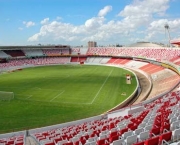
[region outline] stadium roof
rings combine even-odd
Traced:
[[[139,42],[129,45],[129,47],[165,47],[161,44],[159,44],[148,42]]]
[[[179,39],[171,40],[171,44],[174,44],[180,46],[180,37]]]
[[[26,45],[28,46],[0,46],[0,50],[7,50],[5,49],[10,50],[26,49],[59,49],[70,48],[70,46],[68,45],[33,45],[35,46],[31,45]]]

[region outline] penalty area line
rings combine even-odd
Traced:
[[[110,76],[113,71],[113,68],[109,74],[100,88],[91,102],[91,103],[88,104],[92,104],[95,100],[104,86]]]
[[[34,95],[28,95],[20,94],[16,94],[14,95],[26,96],[28,96],[24,99],[28,99],[32,97]]]
[[[50,100],[50,102],[51,102],[65,92],[63,91]]]
[[[28,99],[32,97],[34,95],[28,95],[30,96],[24,99]]]

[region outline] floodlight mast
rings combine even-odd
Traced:
[[[165,35],[167,31],[168,35],[168,42],[170,48],[171,46],[170,40],[171,40],[169,29],[170,29],[170,28],[168,24],[167,23],[164,25],[165,31]]]

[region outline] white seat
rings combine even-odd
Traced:
[[[144,123],[141,123],[138,127],[138,128],[142,128],[146,126],[146,125],[145,121]]]
[[[118,129],[120,130],[126,127],[126,125],[124,124],[120,124],[122,125],[118,125]]]
[[[48,140],[44,140],[39,143],[42,145],[44,145],[48,143],[52,143],[54,141]]]
[[[145,126],[145,130],[147,131],[151,130],[152,126],[153,125],[147,125],[149,126]]]
[[[170,144],[171,145],[180,145],[180,140],[179,142],[175,142]]]
[[[118,131],[117,130],[117,128],[112,128],[110,131],[110,133]]]
[[[139,128],[133,131],[133,133],[137,135],[138,135],[145,130],[143,128]]]
[[[124,144],[124,140],[122,139],[117,140],[113,141],[110,145],[123,145]]]
[[[149,131],[144,131],[146,132],[141,132],[138,137],[139,140],[142,141],[143,141],[149,138]]]
[[[96,141],[91,141],[93,142],[88,142],[83,145],[96,145]]]
[[[59,145],[63,145],[64,143],[68,143],[68,140],[61,140],[63,141],[58,141],[57,144]]]
[[[174,129],[176,130],[172,131],[172,136],[173,142],[179,140],[180,138],[180,129]]]
[[[105,134],[101,135],[98,137],[98,141],[99,140],[107,138],[107,135]]]
[[[170,128],[171,130],[172,131],[176,129],[180,128],[180,121],[176,121],[172,123]]]
[[[128,136],[126,140],[125,139],[126,145],[131,145],[137,142],[137,135],[131,135],[133,136]]]
[[[96,136],[94,137],[88,138],[87,142],[86,140],[87,143],[95,141],[97,141],[98,137]]]
[[[108,134],[106,133],[110,131],[107,130],[105,130],[99,133],[101,134],[98,135]]]
[[[125,132],[122,136],[123,139],[125,139],[129,136],[133,135],[133,131],[127,131],[129,132]]]
[[[177,117],[173,117],[170,119],[170,123],[172,123],[176,121],[177,119]]]
[[[79,140],[79,138],[78,137],[74,137],[70,140],[73,142],[75,142]]]
[[[180,120],[180,114],[178,117],[177,115],[177,120]]]

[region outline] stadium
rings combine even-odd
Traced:
[[[179,144],[180,124],[179,104],[180,96],[179,86],[180,80],[179,71],[180,57],[180,50],[177,48],[171,48],[154,45],[143,46],[143,44],[138,44],[131,47],[76,47],[76,48],[66,45],[34,46],[0,46],[0,71],[1,75],[0,90],[1,117],[0,122],[1,129],[0,140],[0,144],[5,145],[24,145],[22,144],[34,145],[38,144],[43,145],[125,145],[142,145]]]

